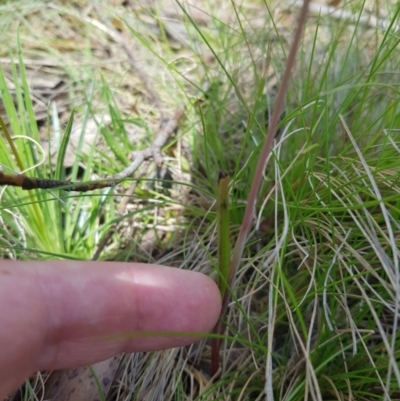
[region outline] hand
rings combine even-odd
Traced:
[[[117,353],[156,350],[186,345],[200,339],[189,335],[175,337],[161,333],[158,337],[154,332],[208,332],[213,328],[220,314],[221,298],[217,287],[212,280],[202,274],[156,265],[102,262],[24,262],[0,261],[0,399],[2,399],[36,370],[65,369],[94,363],[108,358]]]

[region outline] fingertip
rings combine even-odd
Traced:
[[[25,341],[29,343],[33,353],[30,358],[37,360],[32,364],[41,369],[58,369],[78,366],[103,360],[119,352],[134,352],[156,350],[182,346],[195,342],[212,330],[218,320],[221,309],[221,297],[217,285],[208,277],[201,273],[157,265],[129,263],[60,262],[18,263],[19,269],[13,270],[20,283],[23,276],[30,289],[19,300],[25,312],[28,304],[32,316],[40,316],[40,322],[36,335],[35,345],[32,343],[33,331],[27,332]],[[18,312],[24,326],[29,325],[30,320],[24,317]]]
[[[198,341],[212,331],[216,324],[220,315],[222,302],[219,290],[215,282],[210,278],[202,273],[163,266],[148,266],[140,273],[136,268],[136,288],[140,290],[141,286],[144,290],[136,301],[141,314],[136,316],[137,321],[141,322],[140,332],[144,333],[155,333],[156,337],[142,337],[138,339],[138,332],[131,332],[132,340],[127,342],[125,351],[136,352],[139,345],[143,351],[184,346]],[[147,287],[157,288],[157,291],[147,291]],[[137,275],[142,276],[139,280]]]
[[[192,331],[206,332],[210,332],[217,322],[220,315],[222,303],[220,292],[215,282],[209,277],[201,273],[191,271],[187,271],[191,276],[191,280],[187,282],[187,296],[191,298],[191,302],[193,310],[192,313],[187,312],[191,319],[190,324],[192,328],[196,329]],[[198,326],[197,331],[195,326]]]
[[[167,331],[207,333],[211,331],[217,322],[221,309],[221,297],[218,287],[212,279],[202,273],[163,266],[147,265],[135,265],[135,269],[125,271],[129,275],[136,290],[134,303],[139,314],[135,318],[141,322],[141,329],[150,331],[158,329]]]

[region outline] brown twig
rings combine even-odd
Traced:
[[[22,174],[10,175],[0,172],[0,185],[7,185],[20,187],[24,190],[41,189],[53,189],[62,187],[66,191],[71,191],[84,192],[102,188],[110,187],[116,184],[115,179],[113,182],[106,180],[92,183],[84,182],[75,182],[58,180],[48,179],[41,179],[27,176]]]
[[[94,182],[76,182],[48,179],[43,179],[28,177],[22,174],[11,175],[0,172],[0,185],[7,185],[20,187],[24,190],[41,189],[54,189],[64,187],[64,191],[69,191],[84,192],[102,188],[113,187],[121,181],[131,176],[143,163],[143,162],[152,158],[159,167],[163,161],[161,153],[161,149],[166,143],[171,134],[176,130],[178,123],[183,114],[183,110],[179,110],[172,119],[163,119],[160,130],[154,140],[151,146],[141,150],[132,152],[133,160],[131,164],[125,169],[119,173],[107,177],[100,181]]]
[[[151,146],[142,150],[132,152],[133,160],[130,166],[129,166],[118,174],[108,177],[108,179],[118,181],[131,176],[136,169],[146,160],[153,158],[153,159],[157,166],[161,166],[163,159],[161,153],[161,149],[165,144],[170,136],[176,129],[179,121],[183,114],[183,108],[175,113],[174,117],[170,119],[163,119],[160,129]]]

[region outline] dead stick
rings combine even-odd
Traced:
[[[179,110],[171,120],[164,119],[160,129],[151,146],[141,150],[132,152],[133,158],[133,162],[124,170],[112,176],[109,176],[100,181],[94,182],[74,182],[58,180],[33,178],[22,174],[11,175],[5,174],[0,171],[0,185],[7,185],[19,187],[25,190],[40,189],[53,189],[65,187],[64,190],[68,191],[85,192],[114,186],[124,179],[128,178],[142,165],[144,161],[152,158],[159,167],[162,163],[161,149],[166,143],[171,134],[176,130],[179,121],[183,114],[183,110]]]

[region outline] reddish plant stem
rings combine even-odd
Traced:
[[[271,151],[273,140],[275,136],[282,111],[284,107],[285,99],[289,84],[292,69],[294,65],[300,42],[302,31],[305,25],[310,0],[304,0],[300,13],[292,45],[290,49],[284,73],[282,79],[269,125],[265,142],[261,151],[249,194],[241,228],[236,242],[228,280],[228,288],[232,288],[234,279],[236,275],[242,256],[248,233],[252,223],[252,217],[266,164],[266,162]],[[221,334],[224,327],[222,320],[226,317],[229,301],[230,303],[230,292],[226,291],[223,301],[220,319],[215,328],[215,333]],[[221,343],[222,342],[218,341],[218,350]]]

